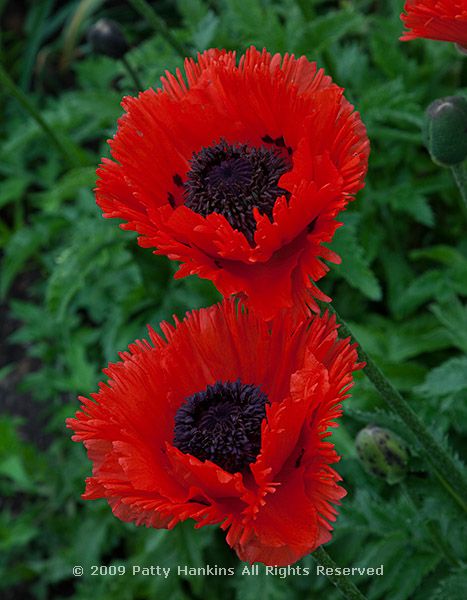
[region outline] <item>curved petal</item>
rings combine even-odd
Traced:
[[[461,46],[467,47],[467,7],[464,0],[407,0],[404,7],[405,13],[400,15],[406,29],[400,39],[406,41],[421,38],[458,43]]]

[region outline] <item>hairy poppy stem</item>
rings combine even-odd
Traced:
[[[460,163],[451,167],[452,172],[455,180],[457,184],[464,204],[464,208],[467,212],[467,169],[464,163]]]
[[[144,89],[142,84],[136,71],[126,57],[127,56],[123,56],[121,59],[122,62],[134,84],[137,92],[141,91]]]
[[[366,598],[353,583],[349,580],[348,576],[345,576],[336,574],[336,570],[338,566],[322,546],[310,554],[318,564],[326,569],[332,569],[332,574],[325,574],[328,578],[342,594],[346,598],[350,600],[366,600]],[[337,572],[341,570],[340,568]]]
[[[70,140],[65,141],[57,135],[50,125],[46,121],[27,96],[14,82],[0,63],[0,81],[10,92],[20,104],[38,124],[56,148],[64,157],[71,167],[81,166],[87,164],[84,153]]]
[[[379,368],[361,347],[357,340],[343,320],[332,306],[328,304],[328,308],[335,316],[337,321],[340,325],[340,332],[345,337],[351,337],[358,345],[357,351],[360,360],[366,363],[364,371],[382,397],[393,411],[397,413],[414,435],[423,451],[426,459],[433,469],[435,474],[453,498],[463,510],[467,512],[467,482],[464,473],[445,449],[434,437],[407,402],[385,376]]]
[[[165,22],[154,10],[146,0],[129,0],[129,2],[137,12],[139,12],[141,16],[145,18],[155,31],[161,35],[183,59],[190,55],[190,53],[186,47],[175,37],[170,29]]]

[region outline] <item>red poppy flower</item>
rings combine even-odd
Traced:
[[[303,304],[312,289],[316,298],[327,299],[312,285],[328,271],[320,258],[338,262],[340,258],[321,244],[330,241],[338,224],[335,217],[362,186],[367,167],[369,144],[364,127],[358,114],[343,96],[343,91],[304,57],[273,55],[250,48],[237,64],[234,52],[211,50],[185,62],[186,82],[180,70],[162,79],[164,89],[144,91],[136,98],[126,97],[122,103],[126,111],[110,144],[113,160],[104,159],[99,169],[96,198],[105,216],[125,219],[122,228],[140,232],[139,245],[158,248],[155,252],[182,262],[177,277],[195,274],[212,280],[223,296],[242,292],[264,317],[271,318],[280,308]]]
[[[407,0],[404,9],[406,13],[400,16],[407,30],[400,39],[406,41],[421,38],[451,42],[467,48],[467,0]]]
[[[346,493],[337,483],[341,479],[330,465],[339,460],[332,443],[325,441],[341,412],[341,401],[347,397],[352,383],[352,371],[358,368],[356,348],[347,340],[338,340],[335,319],[316,315],[312,321],[299,321],[290,314],[267,323],[257,315],[229,299],[220,304],[194,312],[173,327],[165,323],[161,326],[165,339],[150,330],[150,341],[138,341],[121,355],[122,362],[112,364],[104,371],[109,379],[91,399],[82,398],[82,408],[66,425],[76,432],[72,440],[83,442],[93,463],[93,474],[87,481],[84,499],[106,498],[117,518],[149,527],[170,528],[187,519],[193,519],[198,527],[218,523],[228,532],[226,538],[241,560],[276,565],[291,564],[331,538],[329,521],[335,520],[335,506]]]

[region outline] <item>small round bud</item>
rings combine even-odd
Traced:
[[[406,445],[403,440],[391,431],[374,425],[368,425],[357,434],[356,441],[356,447],[359,459],[366,471],[370,474],[383,479],[389,484],[393,484],[402,480],[405,476],[407,470],[408,460],[408,454]]]
[[[427,147],[434,162],[447,167],[456,165],[464,161],[467,156],[467,99],[462,96],[451,96],[436,100],[430,104],[426,112],[425,127],[424,134]]]
[[[112,20],[103,18],[99,20],[89,28],[87,37],[88,41],[91,45],[94,52],[98,54],[102,54],[117,59],[121,59],[130,48],[118,24]]]

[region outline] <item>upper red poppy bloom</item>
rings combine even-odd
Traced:
[[[273,55],[250,48],[237,64],[234,52],[211,50],[185,62],[186,82],[180,70],[174,75],[167,73],[161,90],[148,89],[136,98],[126,97],[122,103],[126,111],[110,144],[113,160],[104,159],[98,171],[96,198],[105,216],[124,219],[123,228],[139,231],[139,245],[157,248],[156,252],[182,262],[177,277],[195,274],[212,280],[222,294],[243,293],[264,317],[270,318],[280,309],[312,301],[308,291],[312,289],[315,296],[326,299],[312,284],[328,271],[320,258],[337,262],[340,258],[321,244],[330,241],[338,224],[334,218],[362,187],[369,154],[369,141],[359,116],[343,95],[343,91],[304,57]]]
[[[401,14],[401,18],[407,30],[400,39],[406,41],[421,38],[451,42],[467,48],[467,0],[407,0],[404,9],[407,14]]]
[[[88,477],[84,499],[106,498],[117,518],[154,528],[172,528],[179,522],[191,518],[200,526],[219,523],[227,532],[227,540],[241,560],[282,566],[293,563],[331,538],[329,521],[335,520],[335,505],[346,493],[338,484],[340,477],[330,465],[339,460],[332,443],[325,440],[341,413],[341,403],[352,385],[352,371],[358,368],[356,348],[347,340],[338,340],[335,318],[315,316],[312,321],[298,321],[291,315],[267,322],[228,299],[224,303],[191,313],[174,327],[162,323],[165,340],[150,330],[150,341],[138,341],[121,355],[122,362],[112,364],[104,371],[110,378],[91,399],[81,398],[83,406],[66,425],[76,432],[72,440],[83,442],[93,463],[93,477]]]

